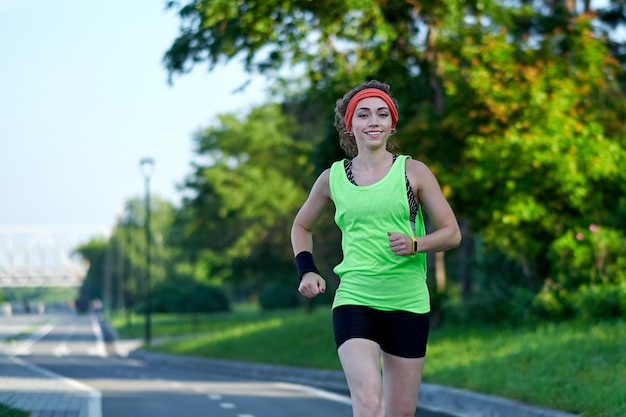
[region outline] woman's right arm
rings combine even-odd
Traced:
[[[312,232],[315,224],[331,200],[329,182],[329,176],[330,170],[326,169],[318,178],[314,184],[307,199],[295,217],[291,232],[291,236],[292,248],[295,256],[301,252],[306,251],[313,253],[313,247]],[[310,298],[315,296],[324,291],[326,286],[324,279],[318,274],[314,272],[306,272],[302,277],[299,288],[299,292],[303,295]]]

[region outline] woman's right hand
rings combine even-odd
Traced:
[[[302,295],[308,298],[312,298],[320,294],[325,292],[326,288],[326,283],[324,279],[318,274],[313,272],[306,272],[302,277],[298,290]]]

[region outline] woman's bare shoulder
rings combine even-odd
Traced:
[[[312,189],[311,194],[321,195],[327,198],[330,198],[330,168],[326,168],[325,170],[320,173],[314,184]]]
[[[406,171],[409,176],[414,175],[420,176],[423,175],[433,175],[432,171],[424,162],[415,159],[407,158],[406,163]]]

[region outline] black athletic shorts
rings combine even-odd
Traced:
[[[396,356],[408,358],[420,358],[425,356],[429,330],[429,313],[420,314],[404,311],[383,311],[363,306],[351,305],[346,305],[333,308],[333,328],[337,349],[346,341],[353,338],[364,338],[374,341],[380,346],[382,351]]]

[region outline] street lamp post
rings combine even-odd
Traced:
[[[154,167],[154,160],[151,158],[142,158],[140,164],[145,180],[145,217],[146,261],[146,280],[145,278],[146,294],[145,323],[145,331],[144,335],[145,343],[149,346],[151,342],[151,307],[152,302],[151,297],[151,273],[150,240],[150,180]]]
[[[125,313],[126,306],[125,299],[125,276],[126,272],[124,267],[126,251],[124,244],[124,224],[125,220],[124,217],[126,214],[128,206],[126,205],[124,210],[120,216],[118,224],[121,230],[120,235],[117,239],[117,263],[118,270],[117,291],[117,295],[116,299],[118,312]]]
[[[126,234],[126,240],[125,244],[126,250],[125,256],[128,264],[128,269],[126,272],[127,293],[128,297],[125,300],[126,325],[129,329],[132,325],[132,316],[134,303],[135,289],[135,285],[133,280],[133,276],[132,247],[131,233],[132,233],[131,225],[132,219],[132,212],[128,203],[127,202],[125,209],[125,217],[124,230]]]

